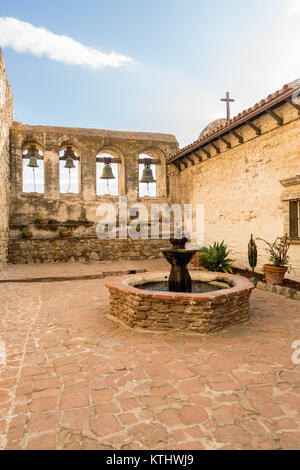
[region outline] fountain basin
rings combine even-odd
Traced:
[[[143,289],[143,285],[159,282],[168,282],[169,272],[152,272],[112,279],[106,283],[110,296],[110,314],[123,323],[133,328],[142,328],[157,331],[171,330],[198,333],[204,335],[218,331],[230,325],[245,322],[249,317],[249,300],[254,285],[246,278],[229,274],[215,273],[194,271],[190,273],[192,280],[207,283],[215,282],[228,284],[228,288],[221,289],[204,293],[183,293],[150,291]]]

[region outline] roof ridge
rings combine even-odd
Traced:
[[[168,162],[178,155],[198,144],[200,144],[206,140],[219,132],[223,129],[225,130],[228,127],[238,121],[242,118],[253,112],[258,110],[265,105],[270,103],[281,95],[294,88],[296,92],[296,90],[300,89],[300,78],[291,82],[284,84],[282,88],[268,95],[267,98],[264,98],[249,108],[244,110],[223,124],[221,124],[212,130],[204,134],[205,135],[200,135],[198,139],[184,147],[178,150],[178,151],[169,157]]]

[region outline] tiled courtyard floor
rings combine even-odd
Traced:
[[[251,322],[213,336],[203,338],[196,336],[172,333],[160,334],[131,330],[108,319],[108,295],[104,286],[106,279],[42,283],[0,283],[0,448],[9,449],[300,449],[300,366],[292,365],[292,343],[300,338],[300,303],[268,292],[253,291],[251,303]],[[68,270],[68,265],[61,265],[59,270]]]

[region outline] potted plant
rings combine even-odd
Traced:
[[[20,229],[21,234],[23,239],[28,239],[32,238],[33,234],[32,233],[28,227],[24,227]]]
[[[224,241],[220,244],[215,241],[214,245],[207,247],[209,248],[203,247],[201,255],[201,262],[203,267],[209,271],[216,272],[232,273],[232,262],[234,261],[228,258],[229,252],[226,245],[225,246]]]
[[[270,243],[263,239],[259,239],[268,245],[267,251],[269,252],[270,256],[270,264],[264,265],[265,278],[267,283],[278,285],[282,284],[286,273],[288,270],[288,265],[289,257],[287,256],[290,246],[290,241],[287,234],[282,237],[278,237],[274,243]]]
[[[37,212],[35,215],[35,223],[36,225],[40,225],[44,226],[48,224],[49,222],[49,218],[44,218],[43,214],[41,212]]]
[[[57,230],[61,238],[69,238],[71,235],[72,231],[68,228],[64,226],[59,226]]]
[[[81,224],[86,224],[88,223],[88,219],[86,217],[82,216],[81,216],[79,217],[78,218],[78,222]]]
[[[253,235],[251,235],[251,238],[248,244],[248,258],[249,264],[252,270],[252,274],[251,283],[252,281],[255,285],[256,284],[255,273],[255,268],[257,265],[257,247],[253,237]]]

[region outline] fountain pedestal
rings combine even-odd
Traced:
[[[173,292],[192,293],[192,283],[190,275],[187,266],[192,259],[197,250],[185,250],[184,247],[188,240],[184,238],[180,240],[174,239],[170,240],[174,248],[168,249],[161,249],[161,251],[171,266],[171,270],[168,282],[169,284],[169,291]]]

